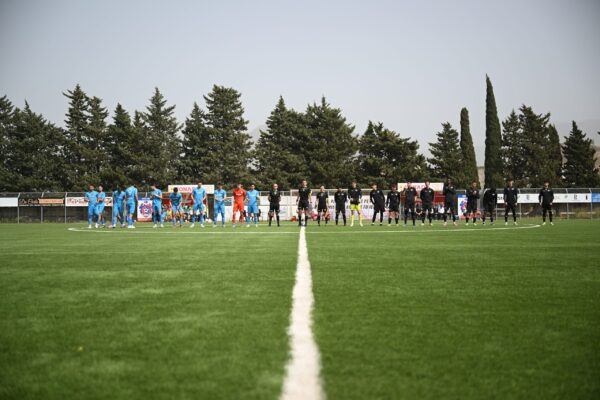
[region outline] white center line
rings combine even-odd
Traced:
[[[305,228],[301,228],[299,237],[298,256],[295,285],[293,289],[291,319],[288,332],[290,339],[291,357],[286,369],[286,375],[281,396],[281,400],[320,400],[325,398],[320,377],[320,357],[318,348],[316,344],[312,330],[312,312],[314,300],[312,289],[312,280],[305,235]]]

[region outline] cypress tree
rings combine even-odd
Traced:
[[[462,164],[462,156],[460,148],[458,132],[448,122],[442,124],[443,130],[437,133],[437,142],[433,143],[429,143],[432,157],[428,159],[434,177],[441,179],[451,178],[455,180],[455,174],[461,170]]]
[[[492,83],[486,74],[486,130],[485,153],[485,187],[502,187],[504,182],[502,174],[501,135],[501,130]]]
[[[569,136],[565,138],[565,142],[563,146],[565,161],[563,174],[566,186],[571,187],[598,187],[600,183],[599,171],[596,167],[595,149],[592,140],[585,135],[578,127],[575,121],[573,121],[571,130]]]
[[[473,181],[479,181],[478,176],[478,172],[475,151],[473,141],[470,130],[470,126],[468,110],[466,108],[462,108],[460,115],[460,147],[463,160],[463,166],[462,168],[463,182],[456,182],[456,185],[466,187]]]

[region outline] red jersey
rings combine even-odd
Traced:
[[[243,205],[246,197],[246,190],[239,188],[235,188],[233,191],[233,195],[234,201],[235,203]]]

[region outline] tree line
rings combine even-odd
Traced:
[[[175,108],[156,87],[145,109],[130,113],[120,103],[116,106],[109,121],[110,114],[100,98],[88,94],[79,86],[63,93],[69,102],[63,129],[32,110],[26,101],[23,108],[15,107],[7,96],[0,97],[0,148],[2,156],[0,172],[0,191],[82,191],[91,183],[111,188],[119,184],[134,184],[143,189],[154,183],[162,187],[170,183],[203,181],[231,186],[238,182],[253,182],[261,189],[276,181],[283,188],[296,187],[302,179],[307,179],[312,186],[347,187],[354,178],[362,185],[378,184],[387,187],[394,182],[453,179],[457,186],[466,187],[470,181],[478,181],[478,173],[467,108],[462,108],[459,115],[459,132],[448,122],[442,123],[435,142],[429,144],[431,157],[426,158],[419,151],[419,143],[388,128],[381,122],[370,121],[364,133],[359,136],[338,107],[330,105],[324,97],[300,111],[287,107],[283,98],[279,98],[256,142],[248,135],[240,91],[217,85],[204,97],[204,108],[195,102],[189,115],[182,124],[174,116]],[[487,91],[486,102],[485,179],[486,187],[503,187],[505,179],[511,178],[521,187],[539,187],[547,179],[555,186],[592,187],[600,184],[593,143],[573,122],[572,131],[561,146],[557,130],[550,122],[550,113],[538,114],[525,104],[499,122],[491,80],[486,76]]]

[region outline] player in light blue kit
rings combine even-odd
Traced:
[[[105,226],[104,212],[105,204],[106,194],[103,190],[103,186],[99,185],[98,188],[98,198],[96,208],[97,221],[95,226],[97,229],[99,224],[101,224],[103,228]]]
[[[217,227],[217,220],[220,213],[222,220],[222,227],[225,227],[225,201],[227,197],[226,192],[223,188],[222,183],[218,183],[217,188],[214,193],[214,202],[213,223],[214,221],[213,227]]]
[[[88,205],[88,229],[92,229],[92,224],[95,216],[97,216],[97,209],[98,193],[95,189],[94,185],[89,185],[89,191],[85,193],[84,200]],[[96,220],[96,228],[97,226],[97,218]]]
[[[112,194],[113,198],[112,225],[109,227],[114,229],[116,227],[117,219],[118,218],[120,222],[122,228],[125,227],[124,212],[124,207],[125,193],[122,186],[118,185],[116,189]]]
[[[135,227],[133,224],[133,216],[136,211],[136,207],[138,200],[138,192],[137,188],[133,184],[125,190],[126,209],[127,215],[128,229],[134,229]]]
[[[255,220],[254,221],[255,227],[258,227],[258,210],[259,192],[255,188],[255,184],[250,184],[250,190],[247,191],[246,197],[248,202],[247,205],[247,223],[246,227],[249,227],[251,219]]]
[[[198,182],[197,186],[192,191],[192,197],[194,202],[193,207],[191,224],[190,228],[193,228],[195,225],[196,217],[198,214],[200,223],[202,228],[204,228],[204,210],[205,212],[204,200],[206,197],[206,190],[202,186],[202,182]]]
[[[162,228],[164,227],[163,223],[162,214],[162,191],[156,187],[156,184],[151,186],[150,198],[152,201],[152,210],[153,224],[153,228],[157,228],[157,222],[160,223],[160,227]]]
[[[184,226],[183,225],[183,218],[182,211],[183,213],[182,202],[182,195],[178,192],[178,188],[175,187],[169,197],[170,199],[172,211],[172,223],[173,227],[176,227],[176,221],[179,216],[180,227]]]

